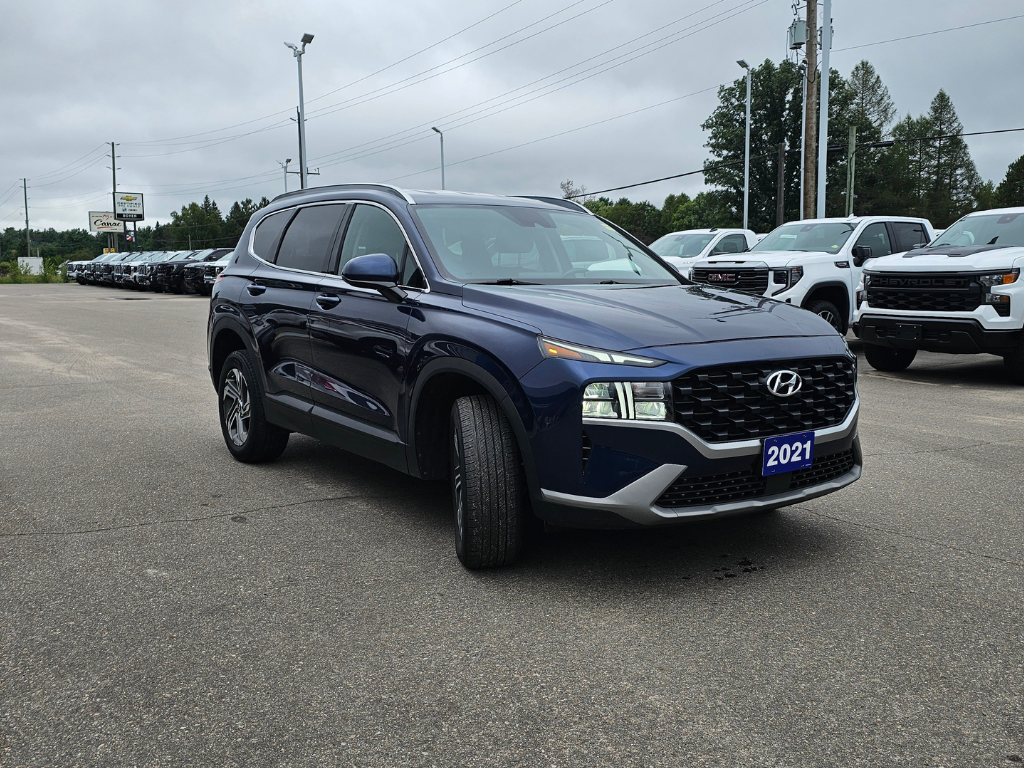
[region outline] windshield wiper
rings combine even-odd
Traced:
[[[494,280],[475,283],[478,285],[496,285],[507,286],[540,285],[539,283],[523,281],[512,278],[502,278]]]

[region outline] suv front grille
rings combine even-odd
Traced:
[[[855,362],[845,357],[741,364],[697,369],[673,380],[675,421],[710,443],[755,439],[775,435],[820,429],[840,424],[847,416],[856,398],[855,383]],[[773,395],[767,389],[766,381],[771,372],[791,369],[803,379],[802,389],[796,395],[784,398]]]
[[[912,311],[969,312],[981,306],[983,294],[981,284],[973,283],[969,275],[900,273],[871,275],[871,282],[867,289],[868,304],[873,308]]]
[[[693,282],[712,285],[716,287],[730,288],[749,293],[760,295],[764,294],[768,287],[769,277],[769,270],[765,268],[732,268],[728,267],[716,268],[694,268],[691,278]]]
[[[785,474],[766,477],[762,476],[760,459],[748,468],[735,472],[679,479],[663,493],[654,504],[659,507],[673,509],[710,505],[752,499],[810,487],[826,483],[848,473],[856,463],[853,448],[845,451],[817,458],[812,467]]]

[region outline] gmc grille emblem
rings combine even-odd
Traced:
[[[789,397],[794,395],[801,391],[803,382],[802,377],[794,371],[790,370],[780,370],[772,373],[767,378],[766,383],[768,390],[773,394],[779,397]]]
[[[736,281],[736,273],[707,273],[707,280],[710,282],[719,283],[732,282]]]

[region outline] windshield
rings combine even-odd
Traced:
[[[770,233],[754,246],[750,251],[793,251],[837,253],[855,229],[854,223],[846,222],[828,222],[826,223],[794,223],[781,226]]]
[[[963,247],[993,245],[1016,246],[1024,246],[1024,213],[1009,213],[1005,214],[979,215],[965,217],[954,224],[933,241],[928,247],[948,246]]]
[[[679,283],[678,278],[639,246],[596,217],[586,214],[516,206],[456,205],[419,205],[411,207],[420,223],[438,267],[444,274],[460,282],[501,284],[584,284],[607,283],[651,284]]]
[[[692,258],[698,256],[716,235],[691,233],[692,234],[669,234],[654,242],[650,247],[654,252],[663,257]]]

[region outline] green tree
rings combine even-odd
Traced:
[[[1024,154],[1010,164],[1003,180],[995,190],[995,205],[1002,207],[1013,207],[1024,206]]]
[[[699,192],[694,198],[679,206],[674,215],[669,228],[670,231],[676,231],[717,227],[738,227],[742,223],[740,211],[730,206],[727,194],[719,189]]]
[[[931,103],[927,119],[934,136],[952,136],[948,138],[929,141],[923,151],[925,188],[922,203],[927,215],[936,226],[945,227],[974,208],[974,192],[982,183],[966,143],[960,135],[963,129],[951,100],[944,90],[940,90]]]
[[[678,209],[690,201],[690,197],[683,192],[677,195],[671,194],[667,196],[663,203],[661,211],[661,221],[662,229],[666,232],[674,231],[672,228],[672,223]]]
[[[624,197],[614,203],[608,198],[602,197],[583,203],[587,208],[622,228],[643,242],[648,244],[659,238],[669,230],[662,224],[662,211],[648,201],[635,203]]]
[[[867,124],[875,126],[882,137],[887,135],[889,128],[896,116],[897,111],[888,90],[873,66],[867,60],[863,60],[855,66],[847,80],[847,84],[853,95],[851,107],[855,114]]]
[[[797,218],[799,206],[799,152],[801,128],[802,93],[799,69],[791,62],[785,61],[778,65],[768,60],[752,70],[749,218],[752,230],[767,231],[775,227],[776,215],[777,165],[778,145],[783,142],[791,151],[787,151],[784,171],[785,215],[787,219]],[[701,127],[709,133],[707,145],[713,157],[705,163],[704,182],[721,190],[727,209],[742,211],[744,171],[745,97],[745,77],[719,89],[719,105]]]

